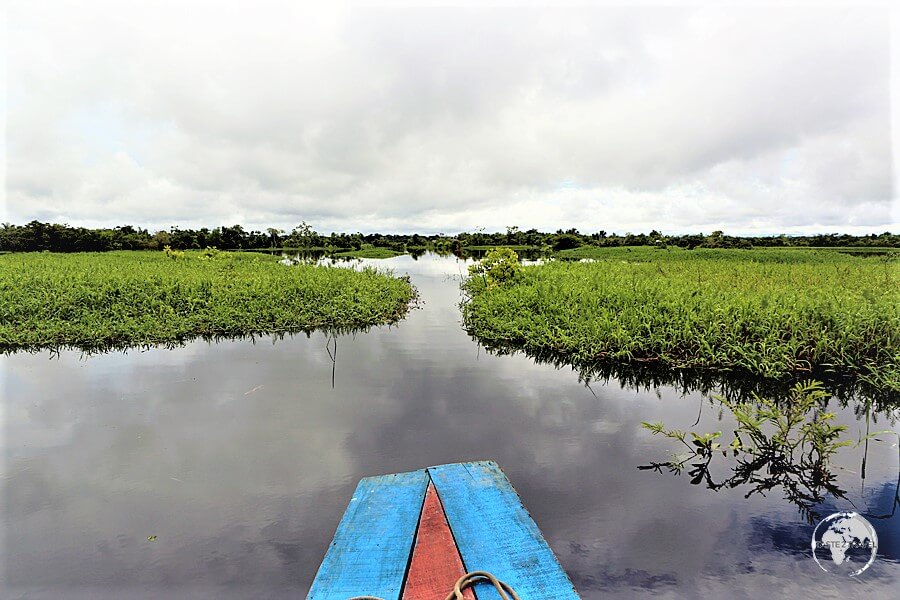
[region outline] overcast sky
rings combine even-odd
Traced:
[[[286,2],[150,2],[96,1],[46,2],[31,0],[9,6],[6,36],[6,176],[4,221],[22,223],[35,219],[89,226],[132,224],[154,228],[212,226],[239,223],[249,228],[292,227],[304,219],[320,231],[445,232],[506,227],[625,231],[767,233],[900,231],[892,153],[892,27],[898,16],[880,7],[710,8],[703,7],[453,8],[348,5],[342,8]]]

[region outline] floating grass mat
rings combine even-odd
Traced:
[[[659,250],[651,248],[583,248],[568,255],[591,262],[554,262],[508,270],[496,265],[462,283],[468,298],[461,307],[468,332],[490,348],[517,348],[533,354],[552,353],[579,365],[608,361],[657,364],[666,367],[741,372],[773,380],[806,374],[850,375],[878,388],[900,393],[900,261],[895,256],[863,257],[824,250]]]
[[[387,248],[379,247],[372,247],[355,250],[349,250],[336,252],[332,255],[336,257],[347,258],[385,259],[392,258],[406,253]]]
[[[44,253],[14,254],[0,256],[0,351],[72,347],[87,351],[148,345],[167,345],[202,336],[211,338],[325,329],[354,329],[397,321],[405,315],[417,292],[408,281],[374,269],[355,270],[311,265],[283,266],[275,257],[254,253],[227,253],[212,250],[199,252],[150,252],[126,251],[102,253],[57,254]]]
[[[359,249],[354,249],[344,250],[333,248],[318,247],[302,248],[294,248],[287,247],[283,248],[267,248],[242,250],[241,252],[256,252],[272,254],[296,254],[302,256],[307,256],[316,258],[327,257],[354,258],[363,258],[382,259],[391,258],[405,254],[404,252],[382,247],[366,247]]]

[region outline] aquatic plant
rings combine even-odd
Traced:
[[[699,433],[667,428],[663,423],[641,423],[643,428],[678,442],[688,451],[674,455],[668,460],[638,467],[679,475],[690,465],[688,473],[694,486],[705,482],[709,489],[718,490],[725,488],[750,487],[745,497],[757,494],[763,495],[776,488],[782,488],[785,498],[795,504],[807,518],[815,516],[814,505],[823,502],[825,492],[839,499],[846,494],[837,484],[836,477],[829,469],[830,458],[842,447],[852,445],[855,441],[840,438],[847,427],[833,424],[835,414],[823,409],[828,395],[819,381],[796,383],[785,403],[778,403],[754,394],[750,399],[737,401],[718,397],[723,407],[730,412],[736,423],[732,441],[723,447],[722,431]],[[718,454],[725,458],[730,454],[737,459],[730,476],[716,482],[711,471],[711,463]]]
[[[841,437],[847,430],[846,426],[834,424],[835,414],[827,409],[829,398],[821,382],[811,380],[795,384],[786,398],[777,401],[754,394],[745,399],[714,398],[736,423],[731,442],[725,446],[721,431],[701,433],[666,428],[663,423],[642,422],[641,426],[655,435],[660,435],[680,443],[687,451],[672,454],[668,460],[639,466],[638,469],[682,475],[686,469],[693,485],[705,484],[707,488],[716,491],[724,489],[746,489],[745,498],[781,489],[785,499],[796,505],[801,514],[810,522],[820,518],[817,508],[831,496],[836,499],[846,499],[846,492],[839,486],[837,477],[831,469],[832,458],[844,447],[864,445],[866,451],[863,455],[860,476],[864,481],[869,440],[882,441],[886,438],[894,438],[900,442],[900,433],[889,430],[869,432],[871,404],[866,403],[866,433],[856,440]],[[889,514],[866,515],[874,519],[891,518],[900,504],[900,463],[898,463],[898,477]],[[735,459],[730,466],[730,476],[718,478],[713,474],[713,462],[720,456],[718,460]],[[900,461],[900,443],[894,443],[898,453]]]
[[[392,249],[379,247],[365,246],[359,249],[336,252],[331,255],[336,257],[347,258],[387,259],[402,255],[404,253]]]
[[[707,369],[781,380],[796,377],[838,378],[847,375],[863,379],[871,386],[900,395],[900,261],[888,258],[864,258],[831,251],[781,249],[741,250],[593,248],[570,256],[591,259],[590,263],[557,261],[521,268],[506,285],[486,285],[478,266],[462,285],[466,298],[461,307],[466,330],[488,348],[520,348],[531,354],[553,353],[576,365],[604,362],[650,363],[676,369]]]
[[[143,345],[179,343],[193,337],[241,336],[247,334],[354,328],[393,322],[403,317],[417,294],[409,281],[372,269],[357,271],[343,268],[303,265],[284,267],[276,257],[254,253],[227,253],[209,250],[200,252],[189,251],[173,261],[164,252],[126,251],[103,253],[58,254],[43,253],[13,254],[0,256],[0,350],[6,351],[69,347],[92,350]]]

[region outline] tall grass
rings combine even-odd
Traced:
[[[461,306],[467,330],[489,347],[517,347],[536,354],[554,353],[578,364],[605,361],[653,363],[676,368],[698,368],[737,371],[774,379],[810,372],[848,373],[880,387],[900,392],[900,261],[891,256],[863,258],[827,251],[803,250],[677,250],[594,248],[567,253],[573,258],[590,259],[594,262],[553,262],[524,268],[514,280],[498,285],[473,276],[462,285],[469,297]]]
[[[0,255],[0,350],[72,347],[88,350],[139,345],[176,343],[195,336],[232,336],[268,332],[307,331],[318,328],[355,328],[393,322],[404,316],[416,292],[409,282],[374,270],[355,271],[347,269],[302,265],[285,267],[275,257],[251,253],[188,252],[181,256],[159,252],[126,251],[105,253],[63,254],[36,253]]]

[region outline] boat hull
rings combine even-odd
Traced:
[[[373,596],[387,600],[444,600],[458,577],[466,572],[487,571],[510,586],[525,600],[565,600],[578,598],[577,592],[510,483],[497,464],[489,461],[443,465],[406,473],[364,478],[357,487],[309,592],[308,600],[346,600],[355,596]],[[494,587],[479,585],[476,589],[478,600],[501,600]]]

